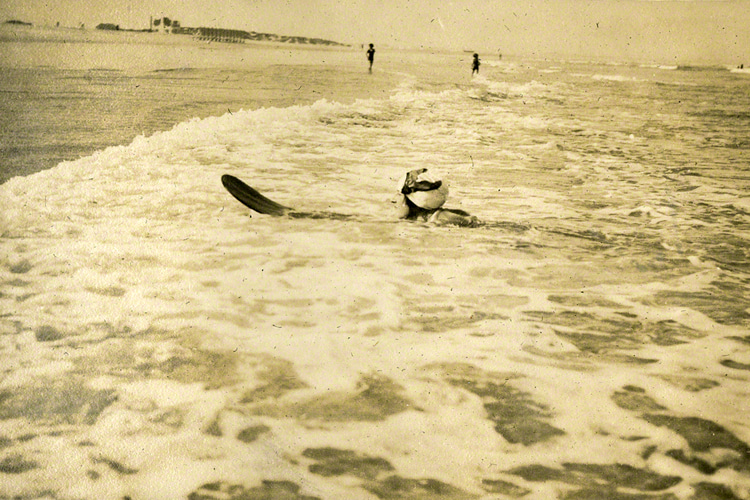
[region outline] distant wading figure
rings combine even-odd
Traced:
[[[369,73],[372,73],[372,68],[374,60],[374,56],[375,52],[374,45],[370,42],[369,47],[369,48],[366,53],[368,61],[369,61]]]
[[[399,219],[416,220],[439,224],[455,225],[466,227],[476,227],[481,225],[480,221],[475,217],[462,210],[446,209],[441,208],[448,197],[448,187],[440,180],[432,176],[425,168],[411,170],[402,177],[398,184],[398,193],[393,201],[396,206],[396,214]]]
[[[479,73],[480,61],[479,57],[477,53],[473,53],[472,71],[472,75],[474,75],[474,73]]]

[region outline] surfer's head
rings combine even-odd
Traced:
[[[404,195],[410,202],[420,208],[428,210],[434,210],[439,208],[446,202],[448,194],[448,186],[440,180],[429,173],[426,168],[412,170],[406,173],[399,182],[398,187],[398,191]]]

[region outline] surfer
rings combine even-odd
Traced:
[[[374,46],[371,42],[369,46],[369,48],[366,53],[367,59],[369,62],[369,73],[372,73],[372,68],[374,60],[374,55],[375,51]]]
[[[475,227],[481,224],[477,218],[462,210],[448,209],[441,208],[447,199],[448,187],[441,180],[434,177],[424,168],[409,171],[401,178],[398,185],[397,194],[393,201],[396,207],[397,218],[411,220],[419,220],[432,223],[456,225],[466,227]]]
[[[483,225],[477,218],[461,210],[441,208],[447,199],[448,187],[441,180],[429,174],[425,167],[407,172],[399,182],[396,196],[393,201],[398,219],[417,220],[431,223],[467,227],[477,227]],[[221,178],[222,185],[240,202],[257,213],[275,216],[287,216],[295,218],[308,218],[345,220],[352,219],[351,215],[328,212],[302,212],[276,202],[266,197],[236,177],[225,173]]]
[[[472,69],[472,75],[475,73],[479,73],[480,60],[478,54],[474,52],[473,56]]]

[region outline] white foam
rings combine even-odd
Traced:
[[[711,249],[685,236],[684,231],[746,235],[723,219],[707,221],[704,206],[750,209],[739,188],[703,183],[700,189],[676,191],[664,186],[662,145],[634,139],[626,126],[611,132],[610,118],[585,107],[574,120],[557,100],[576,99],[575,85],[503,79],[490,74],[433,92],[418,88],[419,78],[397,89],[390,99],[262,109],[197,120],[0,186],[2,307],[6,314],[2,347],[9,372],[0,389],[17,390],[32,381],[81,376],[81,387],[119,395],[92,425],[70,424],[54,449],[65,461],[40,453],[36,443],[14,444],[14,450],[42,455],[43,470],[29,472],[30,484],[75,496],[183,498],[202,484],[221,480],[250,487],[265,479],[289,479],[312,493],[355,499],[350,477],[331,479],[312,474],[301,452],[310,447],[337,447],[387,459],[402,477],[435,478],[479,495],[481,480],[522,464],[619,463],[680,473],[692,482],[699,474],[668,459],[663,452],[687,446],[681,437],[617,405],[611,396],[625,386],[639,387],[670,414],[707,418],[750,440],[746,409],[729,403],[747,398],[747,373],[720,365],[723,356],[746,364],[747,348],[729,337],[746,335],[741,325],[724,325],[705,304],[727,275],[711,259]],[[511,444],[495,431],[482,397],[452,384],[441,367],[471,364],[484,382],[506,383],[545,409],[543,420],[566,434],[533,445]],[[466,206],[490,224],[471,230],[389,220],[383,205],[403,171],[422,166],[435,167],[452,186],[447,206]],[[284,414],[283,410],[335,395],[354,394],[368,375],[386,377],[400,387],[410,409],[372,422]],[[251,213],[222,189],[219,176],[227,171],[295,209],[353,214],[352,220],[277,218]],[[206,350],[241,359],[237,373],[218,367],[200,380],[166,374],[171,363],[186,362]],[[266,403],[278,411],[264,414],[241,402],[244,394],[274,380],[271,360],[290,363],[278,371],[295,391]],[[647,336],[663,324],[684,329],[684,345],[658,345]],[[253,443],[239,443],[238,430],[262,423],[269,431]],[[44,430],[19,418],[9,425],[9,438]],[[717,383],[695,392],[667,381],[693,377]],[[65,481],[90,467],[101,476],[80,486]],[[63,338],[39,342],[34,333],[53,326]],[[538,499],[555,492],[550,485],[525,483]],[[11,478],[4,492],[21,495],[32,491]],[[138,472],[119,478],[112,461]],[[204,431],[213,421],[224,432],[221,436]],[[639,153],[649,149],[640,162],[622,157]],[[651,459],[643,459],[644,449],[657,446]]]

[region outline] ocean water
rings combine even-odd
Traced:
[[[148,136],[194,118],[217,116],[245,109],[310,104],[325,98],[347,103],[359,98],[388,95],[392,82],[385,73],[365,80],[368,75],[356,70],[356,55],[353,51],[297,49],[276,45],[234,45],[197,43],[188,37],[138,33],[115,33],[95,31],[28,29],[0,26],[0,133],[0,184],[13,177],[51,168],[63,161],[74,160],[110,146],[127,144],[140,135]],[[326,84],[333,72],[346,74],[334,88]]]
[[[82,56],[39,67],[36,48],[13,45],[15,74],[45,80],[30,97],[16,89],[12,105],[43,114],[48,122],[2,159],[27,173],[40,166],[19,166],[49,135],[65,144],[66,130],[79,122],[87,134],[66,153],[83,156],[0,184],[0,346],[3,362],[0,384],[0,498],[195,499],[715,499],[750,499],[750,194],[750,79],[747,73],[718,68],[683,68],[578,62],[486,59],[477,78],[470,75],[470,55],[378,51],[373,76],[359,51],[282,50],[270,47],[125,46],[129,52],[153,51],[151,67],[139,67],[128,53],[108,60],[107,75],[94,61],[104,42],[88,40],[74,46]],[[470,229],[394,220],[390,209],[396,181],[405,171],[423,166],[437,172],[450,186],[449,207],[465,209],[485,223]],[[252,213],[224,191],[219,177],[234,174],[278,202],[301,210],[349,214],[351,218],[278,218]],[[112,84],[111,109],[132,119],[135,127],[97,113],[54,118],[38,93],[67,93],[76,111]],[[258,58],[253,68],[238,67],[239,54]],[[143,95],[128,94],[126,81],[146,87]],[[180,112],[158,103],[173,94]],[[138,118],[155,110],[168,110],[157,118]],[[48,41],[48,52],[71,49]]]

